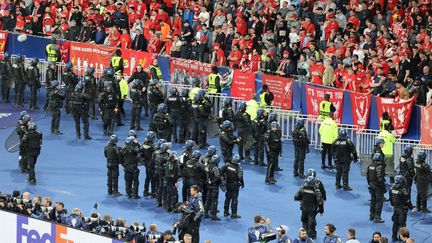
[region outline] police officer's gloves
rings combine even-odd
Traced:
[[[193,220],[195,221],[199,220],[200,217],[198,215],[194,217]]]

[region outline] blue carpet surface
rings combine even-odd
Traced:
[[[58,136],[50,134],[50,113],[46,117],[37,122],[39,128],[44,134],[43,149],[36,166],[37,186],[31,186],[27,184],[25,175],[19,172],[17,164],[18,154],[7,153],[4,149],[0,149],[0,191],[9,193],[14,190],[29,191],[32,195],[51,196],[54,201],[63,201],[69,211],[76,207],[88,214],[96,201],[100,204],[99,212],[101,215],[108,214],[115,218],[126,218],[129,224],[135,220],[149,224],[156,223],[160,230],[172,229],[172,224],[179,216],[155,207],[155,200],[149,199],[130,200],[124,197],[114,198],[106,195],[106,162],[103,155],[103,148],[107,141],[107,137],[103,136],[101,120],[90,120],[90,134],[94,139],[90,141],[76,140],[73,119],[63,113],[60,128],[64,135]],[[216,222],[203,219],[201,226],[201,240],[209,239],[217,243],[230,243],[245,242],[247,229],[251,226],[255,215],[270,217],[273,227],[283,224],[290,226],[289,235],[292,240],[301,226],[299,204],[292,199],[302,181],[292,177],[293,147],[291,141],[286,141],[283,148],[284,152],[280,165],[285,171],[276,173],[277,185],[268,185],[264,184],[265,168],[243,163],[245,182],[245,188],[240,191],[239,204],[239,213],[243,218],[236,220],[222,217],[222,221]],[[322,180],[327,190],[327,199],[324,216],[317,215],[317,224],[318,237],[316,242],[322,242],[324,235],[324,224],[331,223],[336,225],[338,234],[345,242],[347,228],[356,228],[358,239],[362,242],[369,242],[374,231],[378,231],[391,238],[391,221],[392,207],[386,202],[383,211],[384,224],[374,224],[368,221],[369,209],[369,196],[365,178],[360,176],[359,165],[352,165],[350,175],[350,185],[355,190],[348,192],[335,189],[335,173],[325,172],[320,169],[320,155],[318,151],[312,151],[307,156],[305,168],[316,168],[318,178]],[[430,226],[432,219],[429,215],[423,215],[419,213],[409,213],[407,225],[417,242],[432,242],[430,235]],[[128,131],[130,104],[126,103],[125,107],[127,112],[126,126],[114,129],[120,139],[119,144],[123,144]],[[4,141],[13,129],[0,129],[0,141]],[[145,172],[141,167],[139,191],[142,195]],[[219,197],[219,210],[223,212],[224,193],[220,192]],[[123,172],[120,176],[120,191],[124,193]],[[141,143],[147,131],[138,132],[138,137]],[[219,147],[219,141],[215,137],[208,142]],[[174,143],[173,150],[181,152],[183,147]],[[143,120],[143,127],[148,128],[148,116]],[[415,203],[415,186],[413,186],[413,198]]]

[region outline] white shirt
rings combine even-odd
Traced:
[[[362,49],[357,50],[357,49],[353,51],[353,55],[357,55],[358,56],[358,60],[362,63],[363,63],[365,57],[364,52]]]
[[[356,239],[350,239],[352,240],[347,240],[346,243],[360,243],[360,241]]]
[[[200,12],[200,15],[199,13],[198,19],[205,19],[205,23],[207,26],[208,28],[209,26],[210,15],[207,11],[205,12]]]

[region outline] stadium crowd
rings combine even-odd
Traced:
[[[5,1],[0,5],[2,30],[45,36],[53,36],[73,41],[101,44],[144,51],[212,63],[219,66],[227,66],[253,72],[261,71],[267,73],[290,77],[296,75],[306,76],[312,83],[387,97],[397,97],[405,99],[416,95],[416,104],[431,106],[432,86],[432,53],[432,12],[430,0],[403,1],[397,0],[377,0],[373,1],[345,0],[313,1],[285,0],[279,1],[187,0],[180,1],[138,0],[117,1],[111,0],[84,0]]]

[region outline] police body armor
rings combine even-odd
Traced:
[[[293,140],[294,145],[298,147],[307,147],[309,143],[308,143],[309,141],[307,136],[305,132],[303,127],[300,129],[296,128],[294,129],[292,134]]]
[[[24,136],[27,136],[26,141],[27,139],[27,147],[32,150],[39,150],[40,152],[41,147],[41,143],[42,135],[40,132],[34,131],[30,131]]]
[[[84,91],[87,95],[88,94],[92,96],[95,96],[97,92],[96,93],[97,89],[96,79],[91,75],[86,75],[83,77],[84,81]],[[91,97],[94,99],[97,97]]]
[[[63,97],[63,95],[60,90],[54,90],[53,92],[52,90],[49,96],[49,105],[50,109],[54,110],[62,108],[63,104],[62,99],[59,97]]]
[[[392,206],[395,207],[407,208],[412,207],[410,200],[408,197],[408,191],[402,186],[394,184],[390,189],[390,201]]]
[[[77,76],[72,72],[69,71],[64,73],[62,79],[63,77],[63,82],[65,83],[66,89],[70,92],[72,92],[79,81]]]
[[[171,128],[171,119],[167,113],[157,112],[156,112],[153,119],[153,123],[159,131],[163,131],[167,130]]]
[[[155,148],[154,150],[154,145],[152,141],[145,141],[142,146],[142,150],[143,158],[146,167],[150,165],[148,164],[151,163],[153,152],[154,154]]]
[[[315,186],[313,186],[303,185],[301,190],[302,196],[302,201],[301,205],[302,209],[308,208],[308,209],[312,208],[313,209],[317,208],[320,203],[319,204],[317,192]]]
[[[117,102],[116,96],[114,92],[107,92],[102,95],[103,100],[102,98],[101,102],[104,108],[105,109],[114,109],[116,108]]]
[[[415,166],[415,172],[416,176],[415,177],[415,181],[418,183],[426,183],[428,180],[431,173],[429,165],[424,161],[419,161],[417,160],[414,166]]]
[[[160,176],[164,176],[165,172],[165,167],[169,159],[169,154],[168,152],[164,152],[160,151],[155,158],[155,167],[156,171],[159,175]]]
[[[14,78],[16,83],[21,84],[25,82],[25,71],[24,64],[22,63],[14,63],[12,66],[12,70]]]
[[[70,108],[73,113],[79,113],[83,111],[84,109],[85,101],[83,95],[81,91],[75,91],[71,93],[69,103]]]
[[[188,161],[187,160],[185,167],[185,175],[187,178],[189,186],[190,185],[199,184],[200,180],[199,162],[197,159],[192,159]]]
[[[369,185],[375,189],[377,188],[381,189],[385,189],[384,178],[384,168],[383,164],[375,161],[374,161],[368,166],[367,177],[367,178]]]
[[[150,86],[150,87],[147,94],[148,100],[149,103],[153,105],[157,105],[163,102],[163,95],[159,88],[158,88],[154,86]]]
[[[178,114],[180,113],[181,105],[181,101],[179,96],[175,95],[168,97],[167,102],[168,112],[173,115],[174,114]]]
[[[415,174],[415,167],[414,159],[410,156],[401,156],[399,166],[401,175],[403,175],[406,179],[410,179],[411,180],[414,178]]]
[[[124,162],[124,167],[127,171],[134,172],[137,170],[138,162],[139,158],[138,153],[139,155],[139,147],[138,147],[135,145],[131,145],[127,144],[122,150]]]
[[[120,163],[122,162],[121,149],[120,147],[112,143],[109,143],[104,149],[104,154],[107,160],[107,166],[110,167],[116,166]]]
[[[134,87],[130,89],[130,97],[134,106],[140,106],[143,102],[143,92],[141,91],[142,87],[140,86],[138,87]]]
[[[227,189],[231,189],[230,190],[234,189],[238,189],[238,188],[242,182],[243,174],[243,170],[238,166],[239,165],[235,166],[231,164],[229,164],[225,166],[225,177]]]
[[[27,80],[29,85],[31,86],[35,85],[39,85],[39,81],[38,72],[38,68],[31,65],[27,68],[26,72]]]
[[[219,168],[215,165],[209,165],[208,172],[206,173],[207,177],[207,184],[208,188],[210,188],[214,189],[219,187],[220,181],[220,173]]]
[[[333,144],[333,145],[335,149],[333,152],[335,158],[337,163],[345,162],[349,162],[351,159],[352,149],[353,145],[350,140],[346,139],[340,139],[338,138]]]
[[[49,90],[50,88],[51,90],[51,83],[52,81],[57,79],[56,75],[55,70],[54,70],[50,68],[48,68],[46,72],[45,84]]]

